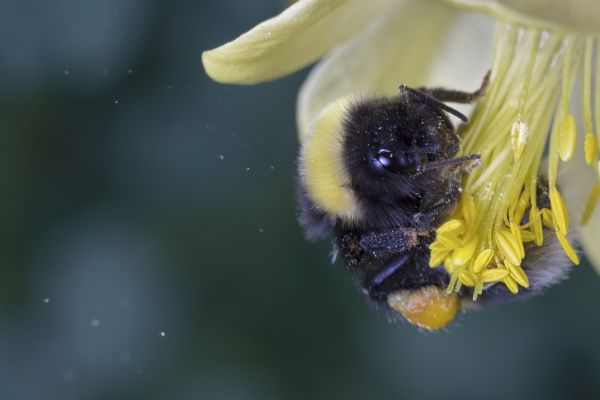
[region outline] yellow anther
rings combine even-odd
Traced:
[[[492,249],[484,249],[476,258],[473,267],[473,271],[474,273],[478,273],[483,269],[489,265],[492,259],[494,254]]]
[[[525,230],[521,229],[520,234],[521,234],[521,238],[523,242],[524,243],[535,242],[536,239],[535,234],[528,230]]]
[[[574,264],[578,265],[580,261],[578,256],[577,254],[569,242],[566,236],[559,231],[556,231],[556,235],[559,241],[565,252],[569,258]]]
[[[491,269],[489,269],[482,272],[481,276],[481,280],[486,283],[499,281],[505,278],[509,275],[509,271],[505,269],[495,268]]]
[[[521,266],[515,265],[509,261],[505,260],[504,264],[506,268],[509,272],[511,277],[520,285],[526,288],[530,287],[529,286],[529,280],[525,272]]]
[[[554,227],[554,222],[552,213],[550,209],[544,208],[540,211],[541,213],[543,225],[547,227],[548,228],[553,229]]]
[[[569,218],[568,213],[565,202],[560,194],[556,188],[552,188],[550,191],[550,196],[551,208],[553,216],[553,220],[556,228],[564,235],[566,235],[569,229]]]
[[[468,228],[473,227],[474,222],[476,213],[475,202],[473,196],[467,195],[463,195],[462,208],[463,217],[465,221]]]
[[[582,215],[581,222],[582,225],[586,225],[589,221],[592,215],[596,205],[600,197],[600,183],[596,183],[593,188],[588,198],[586,206]]]
[[[462,271],[459,275],[459,279],[461,283],[467,286],[473,286],[476,284],[477,280],[475,276],[471,271],[465,270],[466,271]]]
[[[509,290],[510,291],[514,294],[517,294],[518,292],[518,286],[517,282],[512,278],[513,277],[507,276],[502,281]]]
[[[474,236],[466,242],[463,246],[454,250],[452,257],[452,263],[456,266],[460,266],[465,264],[471,259],[476,248],[478,243],[478,236]]]
[[[513,150],[514,158],[518,161],[520,160],[527,145],[529,138],[529,128],[526,122],[522,121],[515,121],[512,126],[511,131],[511,138]]]
[[[598,154],[598,145],[596,136],[593,132],[589,132],[585,135],[584,144],[584,149],[586,164],[590,165],[597,160]]]
[[[564,117],[560,125],[559,130],[559,154],[562,161],[569,161],[573,156],[575,152],[576,142],[576,121],[573,115],[569,113],[569,114]]]
[[[451,257],[446,257],[446,259],[444,261],[444,267],[448,273],[452,274],[454,270],[454,264],[453,266]]]
[[[511,233],[516,242],[517,242],[519,251],[519,256],[522,260],[525,256],[525,251],[522,238],[521,235],[521,231],[519,227],[513,222],[510,225],[510,227]]]
[[[530,231],[534,236],[534,242],[537,246],[541,246],[543,243],[543,233],[542,220],[542,216],[539,210],[535,207],[531,207],[529,214]],[[527,231],[523,231],[523,233]]]
[[[593,131],[592,114],[591,104],[592,100],[592,71],[594,47],[594,37],[588,37],[585,42],[584,57],[584,64],[582,80],[583,86],[581,90],[582,94],[583,111],[582,116],[586,134],[584,144],[584,151],[586,163],[591,165],[597,158],[598,152],[598,145]],[[596,104],[598,111],[600,109]]]
[[[428,246],[431,251],[443,252],[444,251],[448,251],[452,250],[450,249],[444,244],[436,240]]]
[[[450,250],[431,250],[430,254],[429,267],[434,268],[440,265],[446,258],[450,253]]]
[[[496,242],[499,250],[501,254],[505,258],[509,260],[516,265],[520,265],[521,261],[520,252],[520,246],[517,242],[516,238],[512,234],[511,232],[505,229],[501,229],[496,232]]]
[[[457,237],[451,234],[446,234],[437,232],[439,233],[436,236],[436,242],[438,242],[444,246],[449,250],[451,250],[457,248],[461,246],[461,240]]]
[[[464,232],[465,226],[465,225],[461,220],[457,219],[450,219],[439,227],[437,230],[438,235],[439,234],[443,234],[447,233],[458,234]]]

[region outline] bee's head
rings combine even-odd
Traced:
[[[360,204],[362,199],[369,198],[373,200],[394,202],[398,197],[419,198],[433,187],[442,187],[448,178],[448,170],[451,166],[477,157],[453,158],[459,149],[459,139],[445,112],[451,113],[466,121],[466,117],[456,111],[416,90],[403,86],[398,97],[390,98],[342,98],[326,107],[313,125],[311,133],[305,137],[299,166],[301,182],[310,198],[320,210],[331,216],[348,221],[357,221],[365,216]]]
[[[459,149],[459,139],[445,112],[432,98],[416,95],[414,90],[402,86],[400,95],[393,98],[380,98],[357,101],[348,108],[343,124],[344,162],[349,174],[352,188],[362,194],[373,196],[384,196],[389,193],[405,193],[417,196],[425,189],[424,183],[431,185],[431,178],[441,175],[441,169],[448,165],[439,165],[440,161],[451,160]]]

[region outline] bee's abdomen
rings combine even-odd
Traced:
[[[441,287],[447,285],[449,280],[446,272],[439,269],[429,269],[429,252],[428,245],[432,239],[427,233],[417,231],[413,228],[397,228],[383,231],[367,232],[348,231],[338,234],[338,247],[349,265],[357,268],[361,276],[363,292],[375,300],[385,301],[388,294],[401,289],[412,289],[434,285]]]
[[[380,301],[386,301],[389,294],[401,290],[413,290],[429,286],[436,286],[444,289],[449,284],[449,275],[441,269],[433,269],[429,267],[429,251],[426,246],[420,245],[415,248],[407,252],[390,258],[384,263],[378,260],[371,260],[362,265],[363,275],[363,292],[371,298]],[[394,265],[393,273],[389,273],[387,269]],[[393,264],[399,261],[402,263],[398,266]],[[386,275],[390,274],[381,280],[382,274]]]
[[[307,193],[299,178],[297,186],[297,202],[299,209],[298,221],[303,229],[307,239],[314,240],[325,238],[331,234],[333,230],[333,219],[319,208],[310,198]]]

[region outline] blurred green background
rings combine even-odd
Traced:
[[[227,1],[79,0],[2,0],[0,8],[0,399],[346,399],[461,398],[507,399],[597,398],[600,391],[600,282],[596,273],[585,263],[573,271],[571,279],[540,297],[463,316],[446,332],[426,335],[405,324],[390,324],[367,305],[341,264],[329,264],[329,243],[306,243],[296,222],[294,195],[295,160],[298,150],[294,118],[295,96],[307,70],[279,81],[254,87],[221,86],[207,79],[198,59],[201,51],[227,41],[286,6],[282,0]]]

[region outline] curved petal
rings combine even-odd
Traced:
[[[263,22],[234,40],[215,49],[203,52],[202,61],[207,74],[216,81],[225,83],[252,84],[274,79],[293,72],[314,61],[334,46],[344,41],[368,24],[381,11],[381,7],[391,3],[389,0],[299,0],[277,16]]]
[[[459,12],[456,16],[454,22],[447,29],[437,49],[429,63],[426,77],[421,84],[430,87],[445,87],[458,90],[473,91],[479,88],[486,73],[490,70],[492,63],[492,49],[495,26],[495,21],[488,16],[479,13]],[[474,106],[470,105],[452,104],[452,106],[465,114],[469,115]]]
[[[580,239],[581,243],[586,255],[596,269],[600,274],[600,249],[598,246],[598,239],[600,236],[600,211],[596,210],[588,224],[581,228]]]
[[[529,0],[525,1],[521,0],[445,0],[453,4],[467,8],[479,10],[504,18],[521,22],[531,25],[538,25],[545,27],[553,25],[571,30],[593,33],[600,32],[600,3],[596,0]]]
[[[300,90],[297,107],[297,119],[300,141],[307,135],[312,122],[325,106],[336,99],[354,93],[390,95],[395,94],[400,83],[416,86],[431,83],[438,85],[476,89],[490,64],[493,23],[485,16],[462,13],[458,14],[451,8],[441,3],[420,1],[415,3],[406,1],[399,4],[383,16],[373,22],[362,32],[351,40],[337,48],[314,68]]]
[[[598,246],[598,239],[600,236],[600,205],[596,205],[596,208],[591,218],[587,224],[583,226],[578,225],[589,197],[590,192],[597,181],[595,174],[591,166],[585,164],[582,149],[578,149],[580,153],[567,163],[561,165],[559,180],[559,187],[562,191],[569,208],[570,219],[574,224],[579,233],[579,241],[586,255],[595,268],[600,272],[600,246]],[[580,143],[583,143],[583,137],[579,134]]]

